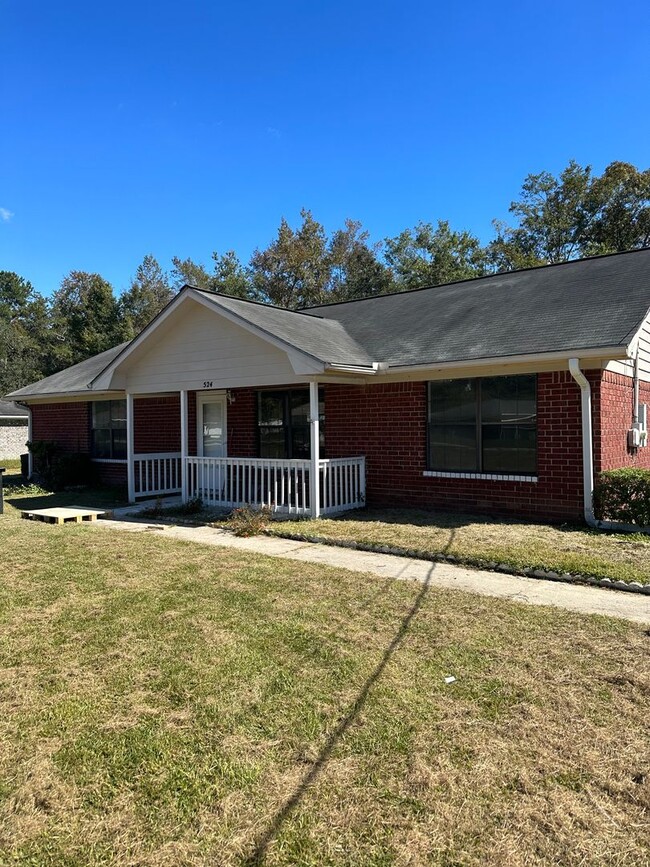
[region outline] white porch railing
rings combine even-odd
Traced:
[[[365,456],[356,457],[320,460],[320,507],[321,514],[325,515],[360,507],[365,506]]]
[[[135,454],[133,458],[133,471],[134,493],[136,497],[165,495],[182,492],[182,461],[180,452],[169,453]]]
[[[244,505],[267,506],[279,512],[298,515],[311,515],[310,492],[311,461],[307,460],[286,460],[274,459],[186,457],[187,481],[186,494],[189,499],[198,498],[208,505],[232,508]],[[320,481],[320,514],[329,514],[363,506],[365,502],[365,457],[325,459],[319,461]]]

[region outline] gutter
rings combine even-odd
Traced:
[[[371,366],[353,365],[338,363],[329,363],[325,365],[325,370],[341,373],[363,374],[368,375],[375,375],[379,373],[385,373],[388,369],[390,365],[386,362],[373,362]]]
[[[581,390],[582,441],[584,514],[585,522],[592,528],[621,533],[639,533],[650,534],[650,528],[617,522],[603,521],[596,519],[593,510],[594,471],[593,466],[593,448],[592,443],[593,437],[591,391],[591,387],[580,366],[579,358],[569,358],[569,371]]]

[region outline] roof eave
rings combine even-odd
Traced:
[[[594,359],[623,360],[631,357],[631,345],[623,345],[583,348],[535,353],[485,357],[447,361],[434,361],[412,365],[403,365],[391,364],[388,370],[391,374],[416,372],[428,369],[447,369],[477,367],[506,364],[528,364],[536,362],[563,361],[576,357],[582,359]]]

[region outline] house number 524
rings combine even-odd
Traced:
[[[213,381],[204,381],[203,384],[203,388],[212,388],[213,384]]]

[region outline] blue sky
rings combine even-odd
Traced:
[[[377,241],[421,220],[449,219],[456,228],[468,228],[487,240],[493,217],[504,217],[526,174],[544,169],[559,172],[572,157],[599,170],[616,158],[649,167],[650,123],[648,107],[650,16],[646,2],[380,2],[192,2],[41,2],[37,0],[0,0],[0,269],[15,270],[48,294],[72,268],[99,272],[121,292],[146,253],[153,253],[167,269],[174,254],[208,262],[213,250],[235,249],[243,259],[272,239],[282,215],[295,224],[304,205],[332,231],[348,216],[360,220]]]

